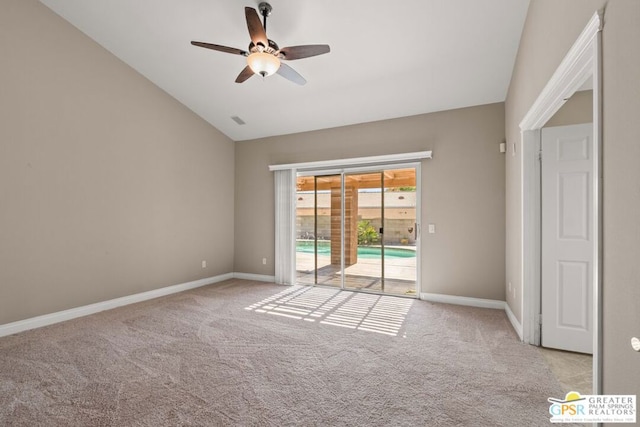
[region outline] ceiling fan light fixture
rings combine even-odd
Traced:
[[[287,61],[306,58],[329,53],[330,49],[328,45],[306,45],[290,46],[280,49],[274,41],[267,38],[266,31],[266,20],[273,8],[266,2],[261,2],[258,6],[263,19],[261,23],[257,10],[251,7],[245,7],[245,16],[251,41],[247,50],[239,49],[205,42],[192,41],[191,44],[195,46],[246,57],[247,64],[236,78],[235,83],[243,83],[255,74],[265,77],[277,73],[284,78],[298,85],[306,85],[306,80],[292,68],[285,63],[281,63],[281,59]]]
[[[272,54],[267,53],[263,52],[255,52],[250,54],[247,58],[247,62],[252,71],[256,74],[262,75],[263,77],[271,75],[278,71],[280,65],[280,61],[277,57]]]

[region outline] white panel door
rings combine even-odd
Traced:
[[[542,192],[542,285],[542,346],[584,353],[593,353],[593,286],[594,278],[593,199],[593,127],[591,123],[578,125],[542,128],[541,184]]]

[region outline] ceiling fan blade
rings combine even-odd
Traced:
[[[191,41],[192,45],[205,48],[223,52],[227,53],[236,54],[244,56],[248,56],[248,52],[240,49],[213,44],[195,41]]]
[[[294,60],[325,54],[330,52],[330,46],[325,44],[323,45],[303,45],[297,46],[287,47],[280,49],[280,53],[284,56],[283,59],[288,60]]]
[[[256,10],[250,7],[245,7],[245,13],[247,24],[248,30],[252,41],[255,45],[262,44],[264,48],[269,46],[268,39],[266,33],[259,16]]]
[[[255,74],[251,68],[247,65],[241,72],[238,76],[235,81],[237,83],[242,83],[251,77]]]
[[[285,64],[281,63],[279,69],[278,67],[277,73],[283,77],[299,85],[305,85],[306,81],[303,77],[292,68]]]

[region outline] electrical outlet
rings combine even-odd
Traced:
[[[511,282],[508,282],[508,292],[512,292],[512,286]]]
[[[262,264],[265,265],[267,264],[267,258],[263,258],[262,260]]]
[[[203,269],[207,267],[207,265],[206,260],[202,260],[201,265],[202,263],[202,267]]]

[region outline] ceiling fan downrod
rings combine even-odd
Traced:
[[[272,11],[272,7],[269,3],[265,2],[261,2],[258,6],[258,10],[259,10],[263,18],[263,26],[266,33],[267,25],[267,17],[270,16],[270,15]]]

